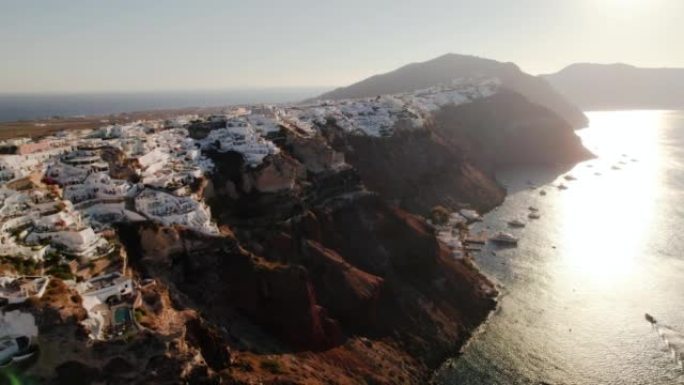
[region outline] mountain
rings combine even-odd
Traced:
[[[505,63],[479,57],[454,54],[447,54],[425,62],[409,64],[391,72],[373,76],[354,84],[323,94],[319,98],[332,100],[364,97],[413,91],[449,82],[457,78],[490,77],[498,78],[504,87],[514,91],[526,97],[529,101],[543,106],[555,112],[575,128],[580,128],[586,126],[588,122],[586,116],[576,107],[559,95],[544,79],[524,73],[514,63]]]
[[[584,109],[677,109],[684,108],[684,68],[640,68],[625,64],[595,64],[582,63],[571,65],[556,73],[542,76],[562,94],[570,100]]]

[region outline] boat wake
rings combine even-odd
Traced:
[[[653,322],[649,321],[664,343],[672,356],[674,361],[684,370],[684,333],[681,332],[667,325],[664,325],[658,322],[653,319]]]

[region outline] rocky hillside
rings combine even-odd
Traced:
[[[543,106],[553,111],[575,128],[580,128],[586,126],[588,122],[586,116],[574,105],[556,92],[544,79],[524,73],[514,63],[505,63],[472,56],[453,54],[449,54],[424,62],[410,64],[388,73],[376,75],[349,86],[337,89],[321,95],[319,99],[341,99],[367,97],[411,91],[430,87],[439,84],[446,83],[458,78],[489,77],[499,79],[504,87],[514,91],[526,97],[529,101]]]
[[[19,143],[47,147],[58,155],[43,154],[32,164],[15,155],[4,160],[13,177],[24,172],[48,172],[30,186],[15,192],[16,180],[3,190],[2,214],[14,216],[41,206],[31,203],[49,192],[60,231],[64,231],[68,212],[82,224],[96,227],[100,243],[113,245],[106,258],[60,263],[59,248],[49,258],[56,273],[44,297],[24,307],[36,318],[41,350],[38,360],[24,373],[40,383],[171,384],[426,384],[443,361],[455,356],[496,304],[496,287],[474,267],[469,253],[439,240],[438,232],[465,235],[464,222],[451,223],[452,211],[469,207],[485,212],[503,201],[505,193],[492,176],[498,168],[512,164],[569,164],[590,157],[565,119],[502,86],[499,80],[476,78],[416,91],[370,98],[292,106],[236,108],[225,114],[155,125],[107,126],[87,137],[49,138],[41,143]],[[121,305],[109,300],[87,307],[92,298],[78,285],[110,268],[125,276],[136,288],[124,303],[132,327],[126,332],[93,333],[99,308],[121,315]],[[24,224],[27,233],[50,225],[39,211]],[[95,174],[73,163],[101,160],[107,171]],[[16,263],[6,268],[38,275],[42,265]],[[17,250],[29,251],[16,231],[2,238],[16,243]],[[427,220],[435,211],[447,217],[439,224]],[[73,151],[57,148],[76,142],[82,147]]]
[[[582,63],[571,65],[556,73],[542,76],[562,94],[574,103],[583,108],[596,110],[607,109],[684,109],[684,69],[678,68],[640,68],[625,64],[597,64]]]

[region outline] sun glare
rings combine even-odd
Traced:
[[[562,201],[563,223],[568,248],[564,254],[568,256],[567,265],[583,277],[609,285],[629,277],[637,265],[636,261],[643,246],[642,240],[651,229],[654,188],[659,185],[654,179],[661,177],[654,171],[659,160],[657,141],[661,116],[660,112],[635,111],[616,114],[592,113],[592,126],[615,127],[615,130],[594,130],[590,133],[580,133],[586,146],[600,156],[598,160],[591,161],[593,169],[580,164],[573,173],[582,178],[596,178],[595,184],[579,185]],[[607,223],[594,219],[599,218],[619,218],[622,220]],[[595,175],[598,169],[604,170],[600,176]]]

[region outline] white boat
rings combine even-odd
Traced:
[[[5,367],[15,362],[20,362],[32,357],[35,353],[31,348],[31,338],[27,336],[20,336],[16,337],[4,337],[0,339],[0,367]]]
[[[0,306],[9,305],[20,304],[26,301],[30,298],[41,298],[44,294],[48,285],[50,278],[46,276],[30,276],[6,277],[0,277]]]
[[[509,233],[503,232],[498,232],[488,240],[492,241],[491,242],[503,244],[513,245],[517,245],[518,241],[516,237]]]
[[[525,227],[526,224],[522,221],[518,219],[514,219],[508,222],[508,224],[509,226],[519,228]]]
[[[460,214],[469,221],[478,221],[482,219],[478,212],[474,210],[468,209],[464,209],[460,211]]]

